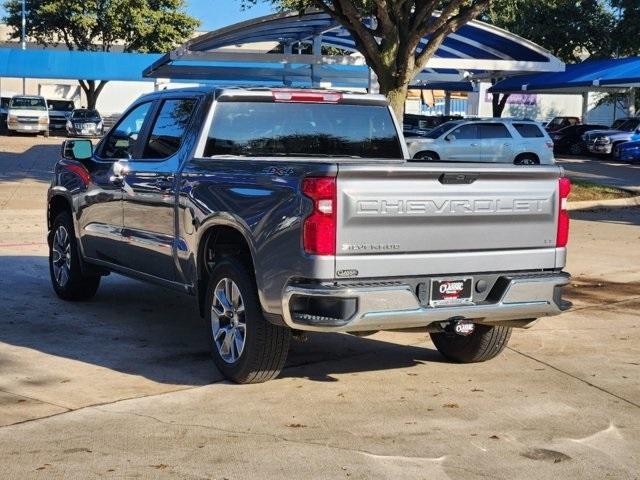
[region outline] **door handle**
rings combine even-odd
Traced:
[[[479,145],[476,143],[471,143],[470,146],[472,147],[476,147]]]
[[[511,147],[511,144],[507,143],[504,143],[503,146],[506,147]]]

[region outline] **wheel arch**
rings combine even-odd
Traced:
[[[226,257],[234,257],[240,259],[256,282],[255,267],[255,249],[249,234],[235,222],[217,220],[209,223],[202,227],[198,242],[196,262],[197,276],[197,291],[200,314],[204,316],[206,292],[210,272],[217,262]]]
[[[529,151],[525,151],[525,152],[518,153],[514,159],[514,163],[524,158],[531,158],[535,160],[539,165],[540,163],[540,159],[539,155],[533,152]]]
[[[413,160],[417,160],[422,159],[418,157],[425,154],[431,154],[437,161],[441,158],[438,152],[437,152],[433,150],[427,150],[421,150],[417,152],[413,155]]]
[[[60,193],[54,195],[48,200],[47,211],[47,224],[48,230],[51,230],[54,221],[57,216],[64,211],[68,211],[71,215],[73,213],[72,206],[70,199],[66,196]]]

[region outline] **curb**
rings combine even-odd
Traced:
[[[568,202],[568,211],[587,209],[593,209],[615,207],[629,207],[640,206],[640,196],[635,196],[635,197],[606,200],[583,201],[573,202]]]

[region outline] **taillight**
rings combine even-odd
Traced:
[[[336,255],[336,209],[337,205],[336,196],[336,177],[308,177],[303,180],[302,190],[305,195],[313,200],[313,212],[304,220],[303,233],[303,242],[304,250],[307,254],[318,255]]]
[[[342,93],[338,92],[331,92],[308,90],[310,91],[298,90],[290,90],[283,89],[271,91],[275,102],[294,103],[327,103],[336,104],[342,100]]]
[[[63,168],[68,171],[73,173],[79,176],[82,182],[85,187],[89,185],[90,181],[90,174],[86,168],[82,165],[70,164],[66,164]]]
[[[567,178],[564,177],[559,179],[559,208],[558,221],[557,238],[556,247],[564,247],[568,244],[569,230],[569,215],[567,207],[568,199],[571,189],[571,181]]]

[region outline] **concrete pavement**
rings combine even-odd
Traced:
[[[446,364],[425,335],[413,333],[381,333],[365,338],[337,334],[310,336],[308,343],[294,342],[287,368],[279,379],[262,385],[238,386],[223,382],[208,358],[199,318],[191,298],[113,275],[105,279],[95,300],[70,305],[57,299],[50,288],[45,256],[43,198],[47,178],[14,169],[30,160],[2,169],[7,156],[0,157],[0,254],[0,430],[0,464],[6,479],[55,478],[339,478],[478,479],[482,478],[581,479],[640,479],[640,226],[640,208],[573,212],[569,268],[575,276],[569,294],[576,308],[562,316],[542,321],[528,331],[515,331],[508,349],[492,362],[469,365]],[[32,163],[46,170],[49,160],[40,158]]]

